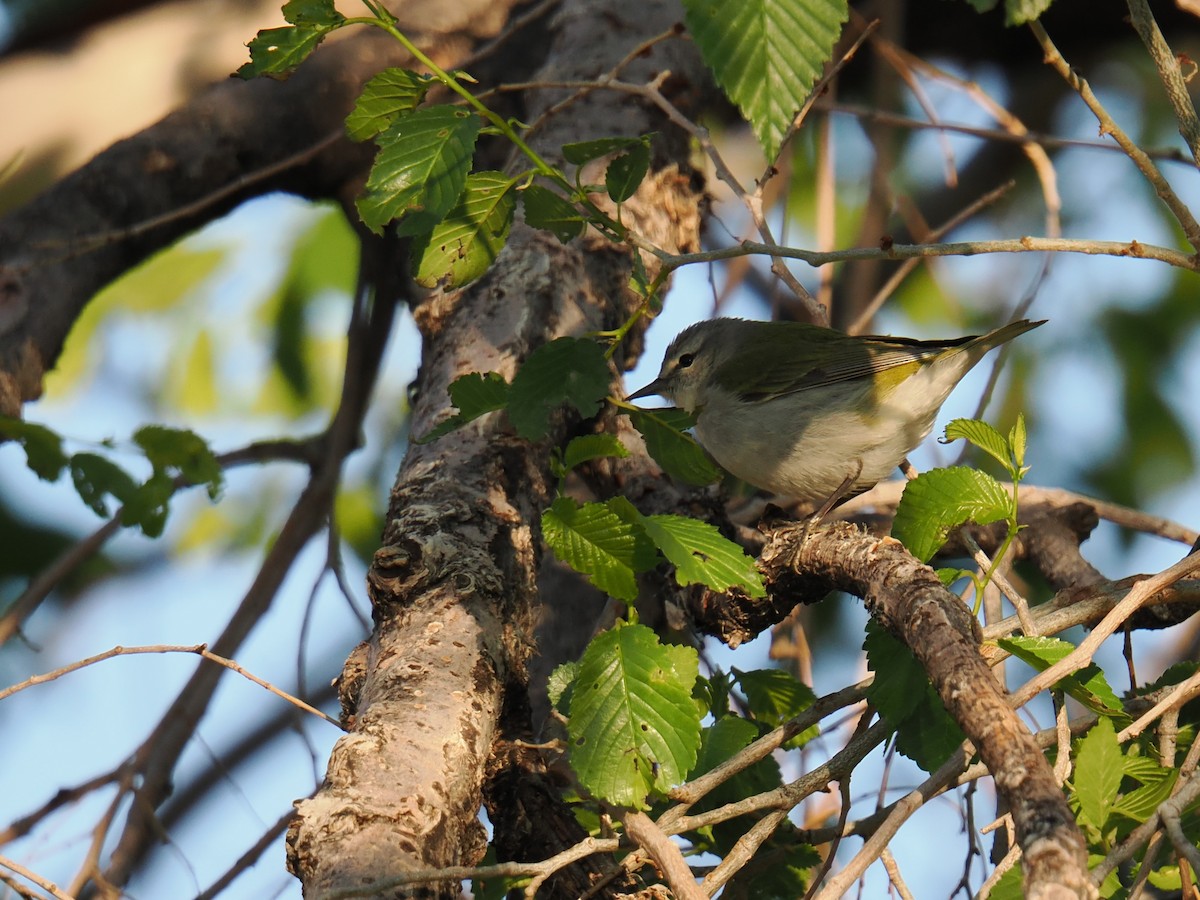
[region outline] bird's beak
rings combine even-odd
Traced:
[[[628,395],[624,400],[629,401],[653,395],[666,396],[662,393],[666,383],[659,377],[642,388]]]

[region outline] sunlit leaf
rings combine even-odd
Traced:
[[[448,289],[461,287],[480,277],[491,267],[506,243],[516,207],[512,181],[500,172],[481,172],[468,175],[465,188],[457,203],[431,232],[414,238],[412,253],[416,269],[415,280],[423,286],[431,288],[440,284]]]
[[[384,226],[396,219],[402,219],[397,229],[400,234],[413,235],[430,231],[455,207],[465,186],[482,121],[475,113],[449,106],[421,108],[397,120],[376,138],[380,151],[368,177],[365,194],[356,201],[363,223],[379,234]]]
[[[687,26],[718,83],[748,119],[768,159],[773,161],[780,149],[784,136],[830,56],[849,12],[846,0],[743,0],[734,4],[718,0],[684,0]]]
[[[645,808],[648,796],[682,782],[695,763],[700,743],[700,717],[690,694],[698,673],[698,657],[691,647],[661,645],[651,629],[638,625],[620,625],[595,637],[585,652],[575,680],[570,705],[570,762],[585,787],[594,795],[617,806]]]

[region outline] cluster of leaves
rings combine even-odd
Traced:
[[[638,624],[623,623],[595,638],[579,661],[561,666],[551,675],[550,699],[566,718],[571,765],[591,797],[622,807],[662,811],[670,787],[707,773],[771,730],[801,715],[815,700],[812,690],[786,672],[774,669],[724,672],[717,670],[709,678],[699,677],[697,652],[691,647],[662,645],[653,630]],[[768,843],[775,863],[768,872],[744,871],[728,888],[737,897],[753,878],[753,897],[793,897],[804,890],[807,871],[819,861],[814,849],[796,840],[786,826]],[[698,812],[782,785],[779,764],[769,756],[722,784],[692,810]],[[695,850],[726,855],[751,824],[744,817],[685,834]],[[817,734],[814,727],[787,741],[786,749],[798,749]],[[580,819],[597,818],[598,809],[586,802],[579,807]],[[738,704],[747,714],[733,713],[730,701],[735,687],[741,693]]]
[[[1007,438],[986,422],[958,418],[946,425],[944,441],[965,439],[997,460],[1009,474],[1013,487],[1011,493],[1000,481],[981,471],[963,466],[935,469],[925,472],[906,485],[891,530],[916,558],[928,562],[941,547],[952,530],[970,521],[982,525],[1004,520],[1008,525],[1007,535],[991,567],[1000,563],[1017,532],[1018,485],[1028,470],[1025,464],[1026,432],[1023,417],[1019,416]],[[876,677],[866,694],[879,713],[897,731],[896,748],[930,773],[936,770],[961,745],[965,735],[946,711],[923,668],[909,649],[872,621],[868,626],[864,645],[869,665]],[[978,599],[984,586],[971,571],[956,569],[938,569],[939,576],[947,586],[966,576],[975,582]]]
[[[468,74],[442,72],[409,43],[381,4],[363,0],[372,17],[349,20],[328,0],[291,0],[283,8],[288,27],[260,33],[240,74],[281,76],[292,70],[330,31],[362,22],[392,33],[432,74],[392,68],[370,80],[346,124],[352,139],[375,141],[379,151],[357,208],[365,224],[377,232],[388,226],[412,238],[414,270],[421,284],[460,287],[481,276],[496,259],[508,236],[519,203],[526,222],[568,242],[590,225],[618,242],[626,238],[619,205],[631,197],[649,170],[651,136],[609,138],[563,147],[563,158],[576,167],[609,157],[604,184],[586,184],[547,163],[523,142],[518,124],[502,120],[470,94]],[[692,648],[662,645],[652,631],[632,621],[596,637],[579,661],[559,669],[552,679],[552,700],[567,720],[571,763],[591,797],[624,807],[649,808],[671,787],[712,768],[812,702],[809,690],[781,671],[700,677]],[[611,434],[579,436],[553,454],[560,494],[543,514],[542,533],[555,554],[613,597],[633,604],[640,574],[669,563],[678,582],[763,595],[762,580],[745,554],[708,524],[678,516],[644,516],[625,497],[581,504],[561,492],[569,473],[590,460],[628,455]],[[685,0],[689,30],[722,87],[747,118],[769,159],[775,159],[848,14],[845,0],[794,0],[782,3],[721,4],[712,0]],[[467,374],[449,386],[456,412],[419,441],[436,440],[485,414],[502,412],[520,437],[542,441],[557,410],[569,405],[584,419],[597,415],[607,396],[610,374],[603,346],[593,339],[562,338],[533,352],[510,382],[495,372]],[[927,472],[907,487],[892,530],[921,561],[931,559],[953,529],[967,522],[1009,524],[997,565],[1017,532],[1018,485],[1025,474],[1025,426],[1020,418],[1007,437],[981,421],[957,420],[947,427],[946,440],[965,438],[997,460],[1010,476],[1012,490],[981,471],[959,466]],[[1116,744],[1114,721],[1129,718],[1098,667],[1089,666],[1057,686],[1101,716],[1100,724],[1078,743],[1073,801],[1098,853],[1105,852],[1137,809],[1147,814],[1171,787],[1170,771]],[[864,644],[877,677],[868,697],[897,731],[897,748],[932,772],[963,740],[910,652],[874,626]],[[644,436],[650,453],[668,474],[693,485],[713,482],[721,473],[685,431],[693,424],[681,410],[641,410],[612,400]],[[476,142],[484,135],[502,135],[523,153],[531,165],[515,175],[471,171]],[[1048,666],[1073,648],[1062,640],[1012,638],[1002,647],[1038,668]],[[779,784],[778,764],[766,759],[720,788],[727,800]],[[755,880],[757,896],[796,896],[812,851],[798,852],[779,868],[778,892]],[[746,823],[733,832],[717,827],[689,836],[696,848],[726,853]],[[1018,25],[1039,17],[1052,0],[1004,0],[1006,21]],[[424,105],[434,82],[458,94],[460,105]],[[651,308],[659,286],[637,272],[632,282]],[[729,713],[729,695],[735,682],[745,695],[746,718]],[[592,202],[601,193],[618,205],[614,220]],[[939,572],[947,585],[971,573],[955,569]],[[967,0],[980,11],[991,10],[1000,0]]]
[[[549,231],[565,243],[582,234],[589,222],[618,240],[626,234],[623,226],[600,211],[589,197],[602,190],[618,205],[631,197],[649,170],[650,136],[604,139],[564,146],[564,158],[576,167],[610,155],[604,185],[574,183],[523,143],[515,125],[492,112],[465,88],[469,74],[443,72],[395,28],[395,18],[379,3],[365,2],[373,17],[351,20],[335,9],[333,0],[291,0],[282,7],[288,26],[262,31],[250,44],[251,60],[239,69],[240,76],[283,76],[291,72],[329,33],[348,24],[365,23],[384,29],[406,46],[433,74],[392,67],[376,75],[365,86],[346,122],[348,136],[357,141],[374,140],[379,149],[357,206],[362,221],[376,233],[393,224],[397,233],[411,238],[414,278],[424,286],[460,287],[480,277],[491,266],[507,240],[519,199],[526,224]],[[502,135],[524,152],[532,165],[511,176],[495,171],[471,171],[476,144],[482,134]],[[464,105],[423,105],[430,87],[439,82],[456,93]]]
[[[1090,665],[1054,686],[1100,716],[1096,724],[1072,743],[1073,770],[1067,786],[1068,798],[1089,847],[1089,863],[1094,867],[1122,843],[1138,827],[1157,814],[1159,806],[1171,797],[1180,775],[1178,765],[1165,764],[1159,758],[1161,750],[1147,731],[1122,743],[1117,731],[1131,723],[1131,717],[1097,666]],[[998,644],[1041,672],[1075,649],[1070,643],[1046,637],[1004,639]],[[1200,705],[1194,701],[1180,708],[1174,751],[1179,761],[1188,754],[1200,723]],[[1155,682],[1142,688],[1130,701],[1138,703],[1141,696],[1171,689],[1194,675],[1200,667],[1195,661],[1174,665]],[[1177,893],[1182,887],[1180,868],[1168,859],[1167,863],[1150,862],[1153,868],[1146,873],[1147,880],[1160,891]],[[989,895],[996,900],[1019,900],[1023,895],[1018,867],[1006,873]],[[1180,818],[1180,828],[1193,846],[1200,842],[1200,810],[1195,803]],[[1099,895],[1104,898],[1128,896],[1120,874],[1114,869],[1099,886]],[[1146,859],[1140,850],[1125,877],[1138,878]]]
[[[644,516],[623,496],[581,505],[560,491],[568,474],[583,463],[606,457],[627,457],[628,450],[611,433],[578,436],[553,455],[552,467],[559,480],[560,495],[543,514],[542,527],[545,540],[558,557],[613,597],[631,603],[637,598],[637,575],[657,567],[665,559],[675,567],[675,577],[681,585],[701,583],[721,592],[737,586],[756,597],[765,595],[761,577],[742,549],[721,535],[715,527],[695,519],[670,515]],[[531,442],[545,438],[553,412],[567,404],[585,418],[595,416],[608,394],[610,376],[602,345],[590,339],[560,338],[535,349],[509,384],[496,372],[459,377],[449,388],[458,411],[418,441],[428,443],[488,413],[503,411],[516,432]],[[691,422],[677,410],[648,411],[626,406],[636,428],[642,433],[653,456],[667,472],[688,483],[701,484],[716,480],[721,472],[684,430]]]
[[[222,469],[206,442],[190,430],[153,425],[142,427],[133,434],[132,441],[151,466],[152,472],[143,482],[137,479],[108,457],[92,452],[65,453],[62,436],[45,426],[7,417],[0,417],[0,438],[14,441],[23,447],[29,468],[41,479],[53,482],[68,470],[75,488],[84,503],[99,516],[106,518],[110,515],[107,498],[111,497],[121,505],[119,521],[126,527],[138,526],[147,537],[157,537],[162,533],[169,510],[170,500],[180,483],[205,485],[211,499],[218,499],[223,485]]]

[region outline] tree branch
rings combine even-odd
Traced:
[[[1003,690],[978,651],[978,625],[958,598],[948,592],[930,569],[914,560],[897,541],[877,539],[841,522],[815,528],[809,523],[791,523],[767,530],[767,544],[761,556],[761,567],[776,585],[790,577],[816,578],[862,597],[873,617],[909,647],[928,673],[947,710],[971,739],[1013,814],[1018,840],[1024,852],[1027,897],[1055,897],[1050,891],[1064,889],[1084,898],[1089,888],[1084,842],[1064,797],[1042,752],[1016,716]]]

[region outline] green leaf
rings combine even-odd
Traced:
[[[414,111],[423,101],[433,81],[433,77],[399,68],[389,68],[372,77],[366,84],[346,120],[346,130],[352,140],[361,142],[382,133],[400,117]]]
[[[52,430],[44,426],[27,422],[17,418],[6,416],[0,416],[0,437],[16,441],[21,444],[26,456],[27,465],[40,479],[51,482],[57,480],[68,463],[68,459],[62,448],[62,438]]]
[[[525,221],[529,226],[550,232],[564,244],[584,233],[586,221],[581,212],[572,204],[558,194],[540,185],[533,184],[521,192]]]
[[[1025,900],[1022,881],[1022,869],[1018,863],[1006,871],[992,889],[988,896],[990,900]]]
[[[706,485],[722,478],[722,471],[707,455],[697,442],[683,430],[695,423],[685,410],[671,408],[658,409],[637,409],[629,412],[630,420],[645,440],[648,452],[657,464],[672,478],[694,485]]]
[[[1098,829],[1103,830],[1117,796],[1123,776],[1122,754],[1111,719],[1102,716],[1089,732],[1078,743],[1073,781],[1076,796],[1080,804],[1080,815]]]
[[[611,377],[603,349],[594,340],[564,337],[545,344],[535,350],[524,363],[513,379],[508,400],[508,417],[520,436],[528,440],[538,440],[548,432],[551,414],[565,403],[572,405],[584,419],[595,415],[608,394]]]
[[[562,454],[560,463],[563,475],[585,462],[595,459],[615,456],[621,458],[629,457],[629,452],[615,435],[607,433],[599,434],[581,435],[571,440]]]
[[[1113,805],[1111,811],[1111,816],[1120,816],[1139,824],[1147,820],[1163,802],[1170,798],[1179,774],[1179,770],[1162,768],[1160,778],[1149,780],[1142,786],[1121,796]]]
[[[1027,445],[1027,435],[1025,422],[1023,414],[1018,413],[1016,421],[1009,435],[1009,444],[1011,448],[1014,461],[1018,469],[1023,468],[1025,464],[1025,456]]]
[[[950,442],[959,439],[964,439],[993,457],[1006,469],[1011,469],[1012,464],[1010,444],[1000,432],[988,423],[980,420],[957,418],[946,425],[943,441]]]
[[[1122,722],[1129,722],[1130,718],[1121,701],[1109,684],[1103,672],[1096,664],[1092,663],[1060,680],[1054,687],[1064,691],[1089,709],[1103,716],[1112,717]],[[1016,636],[997,640],[997,645],[1028,664],[1038,671],[1044,671],[1074,651],[1074,645],[1058,638],[1039,636]]]
[[[179,474],[195,485],[204,484],[211,499],[217,500],[223,487],[223,470],[207,443],[198,435],[187,429],[176,429],[155,425],[141,427],[133,435],[133,440],[145,453],[155,470]]]
[[[455,206],[465,187],[477,137],[482,126],[482,120],[472,112],[448,106],[421,108],[397,120],[376,138],[380,150],[368,177],[365,194],[356,201],[362,221],[377,234],[392,220],[404,217],[397,229],[402,236],[431,231]]]
[[[725,591],[732,587],[740,587],[753,597],[766,597],[765,586],[754,562],[741,547],[723,536],[715,526],[693,518],[671,515],[656,515],[643,518],[643,524],[647,535],[676,568],[676,580],[681,585],[701,583],[716,591]]]
[[[443,421],[426,434],[412,439],[415,444],[428,443],[487,413],[503,409],[508,402],[509,384],[496,372],[471,373],[461,376],[451,383],[448,390],[451,400],[459,412]]]
[[[1005,24],[1009,26],[1022,25],[1035,20],[1050,7],[1053,0],[1005,0]]]
[[[462,287],[484,274],[494,262],[507,241],[516,205],[511,180],[499,172],[480,172],[468,175],[462,195],[443,220],[428,234],[416,236],[412,248],[416,282],[430,289],[440,284],[447,288]]]
[[[960,728],[946,710],[921,664],[907,647],[872,620],[867,626],[864,644],[870,669],[876,674],[866,696],[887,722],[897,730],[896,748],[928,772],[933,772],[948,759],[965,738]]]
[[[948,588],[961,579],[973,579],[975,574],[972,570],[957,568],[939,568],[934,570],[939,580],[944,586]]]
[[[928,562],[942,545],[951,530],[969,521],[984,525],[1006,518],[1012,506],[1012,498],[1000,483],[983,472],[965,467],[951,467],[927,471],[906,485],[893,522],[892,534],[906,546],[912,554],[923,562]]]
[[[755,723],[735,715],[724,715],[710,727],[704,729],[702,746],[694,768],[688,778],[693,779],[707,773],[735,755],[761,736],[763,732]],[[778,787],[782,782],[779,766],[774,757],[768,756],[717,786],[696,805],[695,812],[702,812]],[[751,823],[744,816],[713,828],[718,841],[725,843],[725,838],[743,835]],[[728,828],[730,834],[721,834],[722,828]]]
[[[122,503],[129,502],[139,485],[129,474],[106,458],[92,453],[77,453],[70,458],[70,471],[75,488],[83,502],[99,516],[108,517],[110,513],[104,498],[110,495]]]
[[[582,165],[593,160],[633,147],[648,140],[653,135],[646,135],[639,137],[610,137],[580,142],[569,143],[562,146],[563,157],[568,162],[575,165]]]
[[[744,0],[735,4],[716,0],[684,0],[685,14],[690,32],[721,87],[748,120],[769,161],[774,161],[792,121],[831,55],[849,11],[846,0]]]
[[[156,471],[146,482],[139,486],[125,502],[121,512],[121,525],[128,527],[137,525],[147,537],[156,538],[162,534],[169,510],[169,502],[175,491],[174,481],[166,472]]]
[[[340,25],[346,17],[336,10],[334,0],[289,0],[282,6],[282,11],[285,21],[294,25],[320,25],[333,26]]]
[[[262,75],[280,78],[288,74],[303,62],[333,28],[322,25],[294,25],[259,31],[248,45],[252,59],[240,67],[236,73],[241,78],[248,79]]]
[[[565,715],[568,708],[570,692],[577,677],[581,661],[576,660],[561,664],[554,669],[548,678],[547,690],[549,699],[554,708]]]
[[[1182,885],[1181,874],[1178,865],[1164,865],[1157,868],[1148,875],[1148,882],[1162,892],[1177,895],[1181,892]],[[1117,874],[1115,870],[1110,874],[1114,876]],[[1109,896],[1102,893],[1101,896]]]
[[[568,497],[558,497],[543,514],[541,524],[545,541],[559,559],[588,578],[598,588],[618,599],[631,602],[637,598],[636,574],[651,568],[658,562],[653,546],[643,530],[620,515],[625,509],[609,506],[616,501],[627,501],[622,498],[615,498],[607,503],[590,503],[580,506]]]
[[[627,152],[617,157],[608,164],[605,181],[607,193],[614,202],[621,203],[632,197],[648,172],[650,160],[650,149],[647,143],[638,143]]]
[[[698,654],[690,647],[661,645],[653,631],[643,625],[619,625],[595,637],[583,655],[570,704],[570,760],[583,785],[594,795],[617,806],[644,809],[648,795],[682,782],[696,762],[700,740],[700,718],[690,693],[698,673]]]
[[[743,672],[735,668],[733,672],[746,697],[750,711],[756,720],[772,728],[778,727],[799,715],[811,706],[816,697],[812,689],[790,673],[780,669],[762,669]],[[785,746],[786,750],[797,748],[819,735],[819,728],[814,725],[790,740]]]

